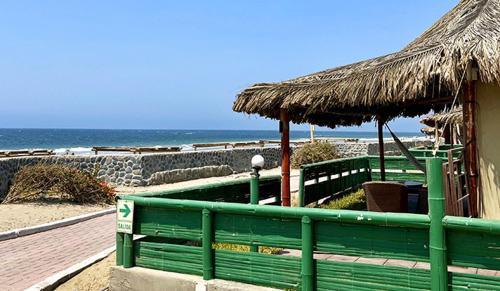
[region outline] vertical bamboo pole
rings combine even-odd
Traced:
[[[300,170],[299,183],[298,202],[298,206],[300,207],[304,207],[305,199],[305,184],[304,177],[305,173],[304,169],[301,168]]]
[[[470,65],[467,74],[467,80],[465,83],[465,89],[463,109],[465,160],[467,185],[469,193],[469,207],[471,215],[474,217],[478,217],[478,179],[476,129],[475,125],[476,115],[476,107],[477,103],[476,88],[477,72]]]
[[[133,240],[133,234],[130,234],[126,233],[125,235],[124,233],[123,252],[123,267],[125,268],[129,268],[133,267],[134,263],[134,259]]]
[[[280,113],[281,127],[281,161],[282,183],[282,206],[290,206],[290,158],[289,135],[289,116],[287,110],[281,109]]]
[[[384,148],[383,131],[383,126],[385,122],[379,115],[377,122],[378,128],[378,142],[379,146],[380,166],[380,177],[381,181],[385,181],[386,177],[385,176],[385,152]]]
[[[431,274],[431,290],[436,291],[443,291],[448,289],[447,277],[448,277],[446,251],[445,232],[442,222],[442,220],[445,215],[445,202],[443,190],[442,169],[442,162],[441,158],[434,157],[427,160],[427,165],[428,185],[429,189],[428,196],[430,223],[430,231],[429,235],[430,239],[429,245],[430,251],[429,250]]]
[[[314,282],[313,278],[314,274],[313,239],[313,224],[311,219],[307,216],[302,216],[302,250],[301,267],[302,287],[302,291],[312,291],[314,286]]]
[[[212,244],[213,242],[213,230],[212,213],[207,209],[203,209],[202,214],[202,239],[203,261],[203,280],[209,280],[214,278],[214,268]]]
[[[252,205],[256,205],[259,204],[259,174],[257,170],[255,169],[254,168],[251,174],[250,187],[250,202]]]
[[[116,236],[116,265],[118,266],[122,266],[123,264],[123,252],[124,234],[122,233],[118,233],[117,231]]]
[[[258,205],[259,203],[259,175],[258,170],[254,168],[251,174],[250,187],[250,203],[253,205]],[[250,251],[253,252],[258,252],[258,246],[252,244],[250,247]]]

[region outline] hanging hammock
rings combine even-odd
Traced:
[[[405,157],[407,158],[409,162],[413,164],[417,169],[422,171],[425,175],[426,174],[426,170],[424,166],[413,156],[401,141],[392,131],[387,124],[385,124],[396,144]]]

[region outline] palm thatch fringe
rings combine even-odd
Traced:
[[[383,115],[387,118],[399,116],[414,116],[427,113],[430,109],[441,110],[443,102],[434,102],[452,96],[460,87],[463,74],[469,64],[474,63],[479,69],[481,82],[500,84],[500,0],[463,0],[459,4],[419,37],[399,52],[349,65],[327,70],[278,83],[260,83],[247,88],[237,96],[232,110],[278,119],[280,108],[289,109],[291,121],[333,126],[338,125],[352,125],[371,120],[377,115]]]
[[[427,116],[421,119],[421,123],[426,125],[430,127],[437,127],[435,126],[441,127],[445,125],[457,125],[461,126],[463,123],[463,113],[462,106],[458,106],[453,109],[449,111],[445,112],[439,112],[432,115]]]

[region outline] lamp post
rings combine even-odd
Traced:
[[[263,157],[260,155],[255,155],[252,159],[251,161],[252,169],[250,185],[250,203],[256,206],[259,202],[259,176],[260,178],[259,172],[263,167],[265,162]]]
[[[264,158],[260,155],[255,155],[251,160],[252,170],[250,184],[250,204],[255,205],[259,204],[259,173],[260,169],[262,169],[264,165]],[[258,252],[258,246],[252,244],[250,247],[250,251],[253,252]]]

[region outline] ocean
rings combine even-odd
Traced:
[[[88,148],[94,146],[188,146],[195,143],[228,142],[267,140],[276,140],[280,138],[278,130],[148,130],[102,129],[0,129],[0,150],[25,149],[55,149],[78,148]],[[341,131],[315,131],[315,138],[327,138],[325,137],[372,139],[377,137],[377,132]],[[309,131],[295,131],[290,132],[291,139],[302,139],[309,138]],[[408,137],[423,136],[417,132],[397,132],[398,137]]]

